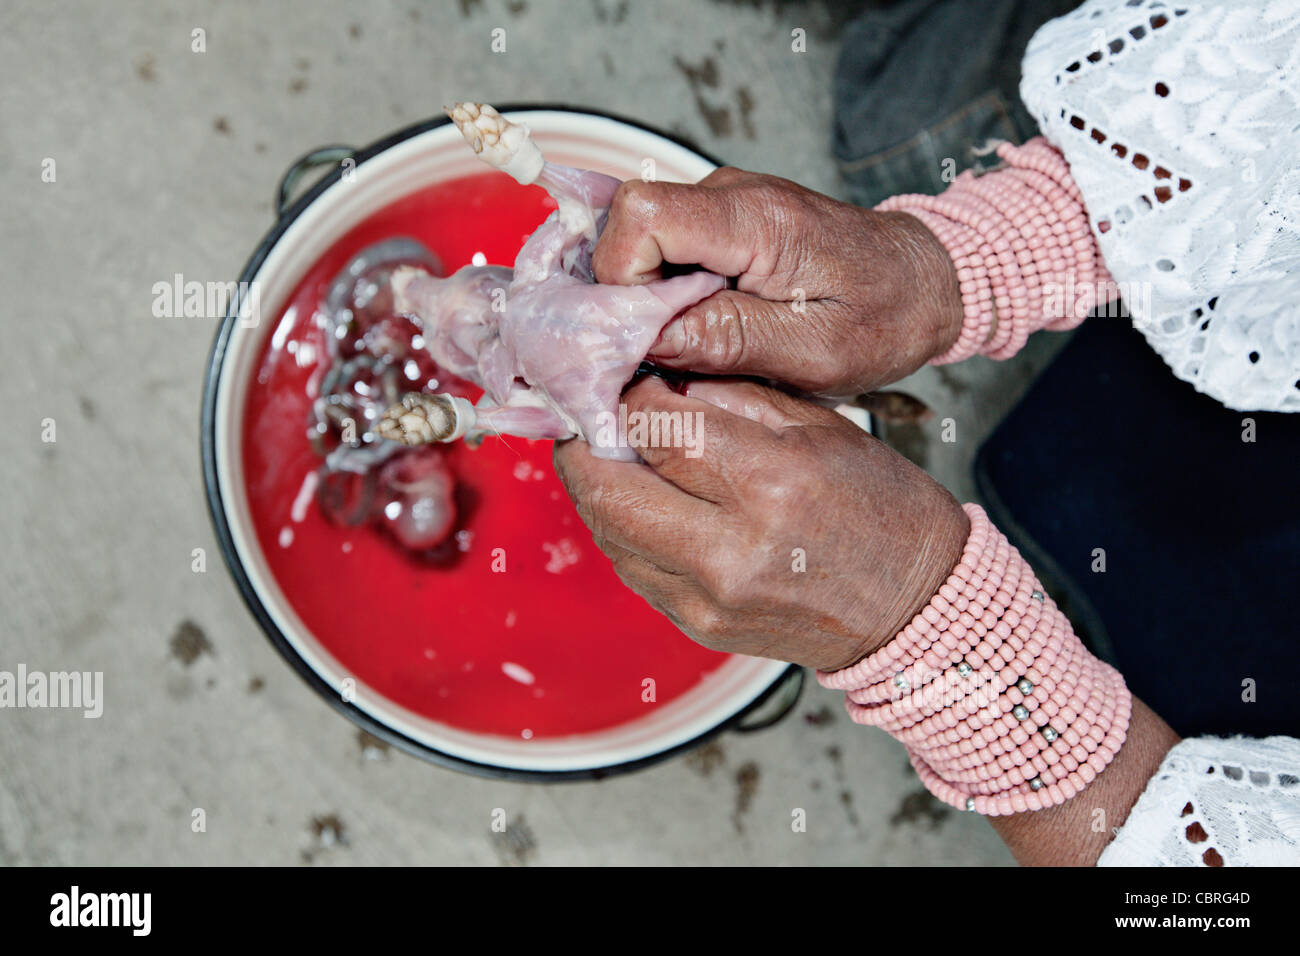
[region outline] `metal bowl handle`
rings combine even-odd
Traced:
[[[735,718],[729,729],[738,733],[751,733],[767,729],[787,717],[797,706],[806,681],[806,670],[801,667],[792,667],[773,690],[751,705]]]
[[[275,202],[277,217],[283,217],[292,202],[294,194],[303,177],[312,171],[322,166],[333,165],[351,157],[357,152],[355,148],[343,145],[329,145],[314,149],[297,159],[285,172],[278,185]]]

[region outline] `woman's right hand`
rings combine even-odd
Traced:
[[[723,166],[695,185],[631,180],[616,192],[608,220],[593,257],[598,282],[636,285],[660,277],[664,264],[697,265],[737,280],[735,289],[724,289],[686,310],[666,327],[648,356],[661,366],[713,374],[750,375],[776,380],[812,393],[836,398],[869,391],[904,378],[955,342],[962,324],[962,306],[955,269],[943,245],[917,218],[905,213],[882,213],[845,204],[780,178]]]

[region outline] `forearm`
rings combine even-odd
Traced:
[[[959,561],[931,599],[894,637],[852,666],[818,676],[824,686],[845,689],[849,714],[858,723],[880,727],[905,744],[924,785],[939,799],[956,808],[990,816],[1018,858],[1027,863],[1094,863],[1177,738],[1160,719],[1131,695],[1119,673],[1090,653],[1020,555],[977,507],[967,505],[971,529]]]
[[[991,824],[1021,864],[1037,866],[1092,866],[1113,838],[1167,753],[1179,740],[1178,735],[1157,715],[1135,697],[1127,738],[1113,762],[1087,789],[1062,805],[1044,810],[991,818]]]

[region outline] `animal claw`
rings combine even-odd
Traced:
[[[453,441],[465,434],[475,419],[473,407],[467,400],[451,395],[418,393],[412,392],[404,395],[400,401],[387,409],[376,424],[375,431],[379,437],[413,447],[431,443]]]

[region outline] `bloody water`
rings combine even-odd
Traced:
[[[600,730],[639,718],[690,689],[727,658],[693,643],[618,580],[608,559],[595,547],[551,467],[551,442],[489,437],[476,451],[458,443],[447,450],[461,501],[473,503],[458,519],[453,563],[439,567],[413,560],[378,529],[335,527],[319,512],[309,478],[322,463],[306,439],[311,404],[328,358],[314,313],[335,273],[362,247],[399,234],[414,237],[427,245],[452,272],[481,252],[487,263],[510,264],[527,237],[555,205],[539,187],[522,187],[502,173],[487,173],[433,186],[382,209],[336,243],[302,280],[263,350],[242,425],[245,479],[258,540],[277,581],[300,618],[343,667],[365,684],[413,712],[466,730],[536,739]],[[655,703],[643,701],[645,679],[654,679]],[[492,571],[502,555],[506,571]]]

